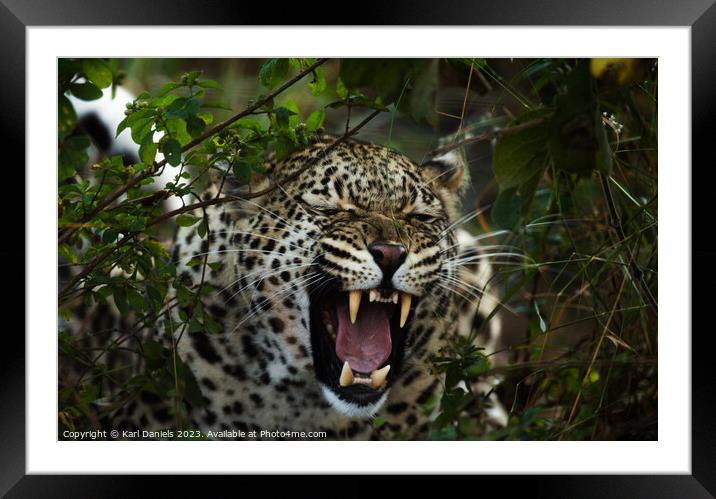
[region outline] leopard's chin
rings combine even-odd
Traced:
[[[413,312],[418,300],[411,295],[392,289],[383,288],[345,291],[334,285],[310,291],[310,321],[311,341],[315,375],[328,402],[341,413],[353,417],[371,417],[382,405],[392,384],[400,377],[404,361],[406,335],[410,328],[413,318]]]

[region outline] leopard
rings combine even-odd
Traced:
[[[195,226],[178,227],[170,252],[178,274],[188,286],[209,288],[202,298],[204,307],[221,327],[221,333],[185,332],[176,344],[176,353],[198,383],[203,403],[189,409],[187,426],[212,436],[235,430],[256,435],[320,435],[329,439],[425,439],[439,410],[438,400],[446,378],[436,371],[430,360],[457,336],[468,335],[478,321],[488,321],[477,341],[494,350],[502,333],[499,316],[488,317],[483,302],[496,301],[488,287],[494,273],[487,258],[460,266],[461,255],[481,253],[475,239],[461,229],[461,196],[470,178],[463,158],[453,151],[418,162],[387,146],[323,133],[282,160],[273,159],[247,183],[225,174],[213,178],[200,197],[206,203],[193,214],[205,221],[206,235],[200,236]],[[163,428],[173,425],[170,404],[147,393],[112,412],[111,425],[120,428]],[[507,415],[494,390],[499,378],[482,378],[474,387],[488,402],[484,417],[487,425],[505,426]],[[234,199],[229,203],[209,203],[222,195]]]

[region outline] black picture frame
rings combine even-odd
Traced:
[[[716,0],[689,0],[669,3],[657,0],[556,1],[502,0],[498,2],[404,1],[361,3],[349,17],[337,16],[330,24],[344,24],[348,18],[353,25],[514,25],[599,26],[691,26],[692,113],[692,164],[692,187],[709,189],[714,173],[712,146],[716,116]],[[0,67],[0,109],[5,165],[6,185],[25,185],[25,150],[25,28],[29,26],[134,25],[182,25],[317,24],[317,12],[336,12],[336,5],[323,6],[318,3],[285,4],[268,14],[265,5],[222,1],[193,2],[160,0],[82,1],[0,0],[0,51],[2,55]],[[699,328],[693,319],[706,316],[714,305],[707,287],[699,294],[696,281],[692,281],[692,453],[692,475],[549,476],[513,478],[481,477],[480,488],[495,485],[512,493],[524,486],[533,496],[556,497],[713,497],[716,493],[716,420],[712,412],[716,386],[712,381],[713,327]],[[137,497],[135,490],[146,477],[26,475],[25,416],[25,341],[18,327],[6,327],[2,339],[0,370],[0,493],[13,497]],[[2,303],[5,310],[24,310],[24,268],[32,263],[25,260],[25,218],[15,213],[6,219],[4,231],[12,236],[0,249],[0,255],[10,270],[4,272],[6,283],[12,283],[12,294]],[[692,262],[701,283],[716,284],[716,271],[710,261],[716,254],[709,240],[710,192],[692,191]],[[24,193],[16,188],[4,193],[5,206],[25,206]],[[185,484],[176,477],[161,491],[164,497]],[[691,331],[680,331],[673,334],[691,334]],[[697,170],[699,181],[693,182]],[[669,168],[683,165],[663,165]]]

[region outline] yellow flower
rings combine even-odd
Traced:
[[[611,73],[616,76],[616,81],[619,85],[623,85],[631,81],[634,76],[638,59],[628,58],[595,58],[591,60],[591,73],[595,78],[600,79]]]

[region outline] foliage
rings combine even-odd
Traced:
[[[527,439],[656,438],[656,399],[657,132],[656,63],[651,60],[611,60],[537,59],[519,62],[518,70],[503,74],[506,63],[483,59],[346,59],[339,62],[298,58],[266,60],[256,72],[256,92],[243,109],[220,122],[218,118],[235,108],[222,95],[222,85],[192,69],[154,89],[142,92],[128,108],[116,134],[128,129],[138,147],[140,162],[126,166],[119,155],[88,165],[90,140],[77,126],[77,115],[69,97],[92,101],[123,82],[122,61],[99,59],[60,59],[58,66],[58,220],[61,269],[71,270],[58,295],[60,313],[66,321],[80,301],[85,308],[116,305],[134,332],[106,342],[98,351],[80,343],[61,325],[59,333],[60,353],[83,367],[78,381],[60,384],[59,427],[74,429],[90,428],[107,411],[132,399],[141,389],[173,401],[175,424],[184,425],[187,405],[202,405],[201,393],[193,376],[171,349],[160,346],[159,335],[179,341],[183,334],[221,333],[221,326],[202,303],[208,286],[189,287],[178,274],[161,234],[165,223],[194,228],[202,240],[209,232],[208,219],[191,214],[206,204],[223,202],[222,192],[209,201],[198,196],[209,174],[232,175],[247,184],[272,152],[282,159],[330,122],[343,133],[350,130],[351,116],[374,111],[390,117],[386,143],[393,145],[392,128],[400,116],[410,117],[412,127],[429,127],[433,134],[449,135],[441,147],[460,148],[469,160],[477,145],[493,138],[492,167],[498,189],[488,218],[481,208],[464,218],[465,226],[498,247],[496,285],[503,303],[488,312],[491,318],[516,313],[525,318],[524,335],[500,352],[483,352],[477,339],[488,323],[476,326],[469,337],[456,339],[433,359],[434,371],[446,377],[441,398],[426,402],[424,411],[439,410],[429,437],[436,439]],[[458,123],[439,109],[438,93],[448,80],[469,90],[476,80],[497,99],[487,114],[467,118],[467,90]],[[503,381],[498,390],[503,400],[511,400],[508,426],[495,430],[483,426],[479,417],[491,403],[472,389],[473,384],[488,375],[499,375]],[[124,353],[138,373],[124,377],[108,370],[107,356]],[[168,214],[161,212],[160,201],[179,196],[196,201]],[[102,404],[108,386],[115,385],[127,396],[110,407]],[[205,271],[221,267],[204,256],[189,262]],[[172,181],[160,186],[157,179],[166,168],[174,173]],[[295,87],[305,88],[308,98],[293,99]],[[136,336],[147,326],[155,336]],[[176,307],[179,321],[170,317]]]
[[[466,382],[471,379],[466,368],[502,376],[502,399],[512,400],[508,427],[489,432],[485,438],[504,439],[656,439],[656,350],[657,346],[656,271],[657,255],[656,70],[654,61],[554,60],[533,60],[504,89],[523,104],[524,112],[514,117],[497,140],[492,161],[499,192],[491,211],[495,227],[508,230],[502,246],[520,248],[520,259],[499,264],[498,278],[504,282],[503,304],[516,303],[515,309],[528,317],[524,340],[508,346],[509,364],[484,370],[485,356],[458,348],[439,360],[441,369]],[[466,438],[483,434],[465,426],[465,421],[475,421],[483,408],[469,391],[462,393],[446,380],[444,398],[460,404],[456,413],[454,403],[443,406],[432,433],[447,438]],[[582,332],[568,330],[581,326]],[[521,292],[523,300],[513,299]]]

